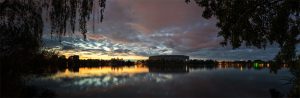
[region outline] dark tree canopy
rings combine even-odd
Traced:
[[[5,9],[16,10],[25,10],[25,9],[21,9],[23,5],[27,7],[26,8],[27,14],[31,14],[30,12],[38,14],[40,16],[35,18],[43,18],[43,22],[42,24],[50,23],[51,33],[54,33],[59,35],[63,35],[67,33],[67,29],[69,29],[74,33],[77,22],[78,23],[80,30],[84,36],[87,31],[86,28],[87,21],[92,17],[94,18],[92,19],[98,19],[98,22],[101,22],[103,19],[103,15],[105,7],[105,1],[107,0],[0,0],[1,10],[1,11]],[[1,14],[2,17],[8,17],[8,15]],[[23,17],[21,18],[25,18],[27,17]],[[12,14],[14,13],[9,13]],[[97,20],[92,20],[95,21]]]
[[[286,61],[293,60],[296,56],[296,46],[300,41],[299,33],[300,35],[300,0],[194,0],[197,4],[205,9],[203,13],[203,17],[209,19],[207,18],[216,17],[218,20],[217,26],[221,29],[218,36],[222,36],[225,40],[220,44],[224,45],[231,44],[233,48],[237,48],[244,44],[247,46],[254,46],[258,48],[265,48],[269,44],[278,43],[281,49],[276,58],[276,59]],[[191,2],[191,0],[186,0],[187,3]]]
[[[35,53],[35,51],[38,51],[40,44],[42,31],[43,29],[43,24],[41,16],[38,11],[34,8],[30,6],[21,4],[19,3],[8,3],[6,4],[1,4],[0,9],[0,43],[0,57],[3,56],[16,55],[21,53],[25,53],[26,55],[32,55],[26,53]]]
[[[79,28],[78,30],[82,33],[85,40],[87,31],[86,27],[88,22],[92,17],[93,21],[100,22],[103,20],[103,15],[105,7],[105,0],[0,0],[0,42],[0,56],[7,55],[11,55],[21,53],[32,53],[36,51],[40,48],[41,37],[45,26],[51,30],[51,34],[56,34],[59,38],[67,33],[73,32],[74,34],[75,28]]]
[[[23,76],[27,75],[37,69],[47,69],[51,68],[44,62],[50,58],[48,57],[55,58],[55,55],[47,55],[47,51],[46,53],[40,51],[42,38],[45,28],[50,28],[51,34],[55,34],[59,37],[63,36],[64,34],[76,31],[81,31],[85,38],[87,22],[91,19],[93,19],[93,23],[97,19],[100,23],[103,19],[103,14],[105,6],[105,0],[0,0],[0,73],[1,71],[0,78],[1,76],[0,85],[0,96],[5,98],[26,97],[33,96],[29,94],[34,94],[36,92],[30,93],[32,89],[24,84]],[[55,67],[56,66],[51,64],[51,67]],[[42,97],[41,95],[36,97]],[[29,91],[29,93],[25,93]]]

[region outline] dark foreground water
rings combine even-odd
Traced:
[[[206,67],[190,68],[186,67],[174,68],[151,68],[140,66],[133,66],[131,67],[107,67],[85,68],[80,68],[76,70],[67,69],[53,74],[41,77],[32,77],[27,81],[28,85],[33,85],[38,87],[50,89],[56,93],[57,97],[271,97],[271,92],[279,92],[283,94],[287,94],[291,86],[286,85],[287,81],[291,76],[287,68],[278,69],[276,74],[268,68],[250,68],[238,66],[231,67],[229,66],[220,66],[213,68]]]

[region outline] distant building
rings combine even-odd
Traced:
[[[79,55],[72,55],[74,56],[69,56],[68,59],[73,60],[79,60]]]
[[[79,57],[80,59],[79,55],[74,55],[69,57],[68,58],[68,66],[69,68],[76,67],[76,68],[79,67],[80,63]]]
[[[172,60],[181,61],[185,61],[189,60],[189,56],[181,55],[159,55],[155,56],[151,56],[150,55],[149,60]]]

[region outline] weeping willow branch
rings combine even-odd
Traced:
[[[84,37],[84,39],[86,39],[87,27],[87,23],[92,15],[101,22],[103,21],[103,17],[104,11],[106,5],[105,4],[106,0],[0,0],[1,6],[2,8],[7,6],[7,4],[15,3],[14,4],[9,6],[18,6],[18,4],[27,5],[25,6],[33,8],[31,9],[26,9],[31,12],[35,12],[39,11],[40,17],[36,17],[39,18],[43,18],[43,24],[50,24],[51,34],[55,34],[59,36],[59,38],[64,35],[68,33],[73,33],[78,30],[75,29],[78,28],[80,29],[77,31],[80,31]]]

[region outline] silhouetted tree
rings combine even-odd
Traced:
[[[6,2],[1,3],[0,10],[0,47],[0,55],[1,57],[5,56],[20,55],[18,54],[32,55],[38,51],[39,51],[40,44],[43,27],[43,23],[42,18],[39,11],[35,8],[31,6],[18,3],[10,2],[6,1]]]
[[[91,19],[91,18],[98,19],[100,23],[103,19],[103,14],[105,6],[105,0],[0,0],[0,47],[1,87],[1,96],[8,97],[20,97],[23,95],[19,93],[23,90],[25,90],[21,88],[24,87],[21,77],[30,71],[32,71],[35,67],[39,67],[38,65],[46,64],[46,58],[40,56],[41,53],[43,55],[40,50],[41,44],[41,37],[45,26],[51,30],[51,34],[57,34],[59,38],[63,35],[67,33],[67,29],[71,29],[70,31],[74,32],[77,25],[78,24],[80,30],[84,36],[84,40],[85,38],[87,21]],[[52,57],[52,59],[55,64],[59,63],[57,54],[56,56]]]
[[[247,46],[254,46],[258,48],[265,48],[269,43],[271,44],[276,43],[280,45],[281,50],[275,58],[284,62],[289,62],[295,59],[296,55],[295,51],[297,45],[300,41],[299,37],[300,25],[300,0],[194,0],[198,5],[205,8],[202,16],[207,19],[215,16],[218,20],[217,25],[221,30],[218,35],[221,36],[225,39],[221,44],[224,45],[231,44],[233,48],[237,48],[244,44]],[[192,0],[184,0],[188,3]]]
[[[51,35],[53,33],[60,35],[59,36],[63,35],[67,33],[67,26],[69,25],[72,32],[74,33],[76,25],[77,22],[79,25],[80,30],[84,36],[85,38],[85,33],[87,33],[86,26],[88,19],[89,21],[91,16],[94,20],[98,19],[100,23],[103,19],[103,15],[105,6],[105,1],[107,0],[0,0],[1,10],[1,23],[8,23],[8,18],[11,16],[17,15],[35,14],[33,15],[28,17],[24,16],[20,16],[21,19],[26,19],[29,21],[37,22],[41,22],[38,27],[43,27],[43,24],[50,24],[51,31]],[[19,24],[14,22],[10,22],[10,24],[5,24],[8,25],[13,26]],[[9,13],[9,11],[18,12],[22,12],[20,13]],[[42,17],[45,21],[37,20],[35,19],[41,19]],[[29,26],[32,24],[28,24],[24,23]],[[21,29],[20,31],[26,31]]]

